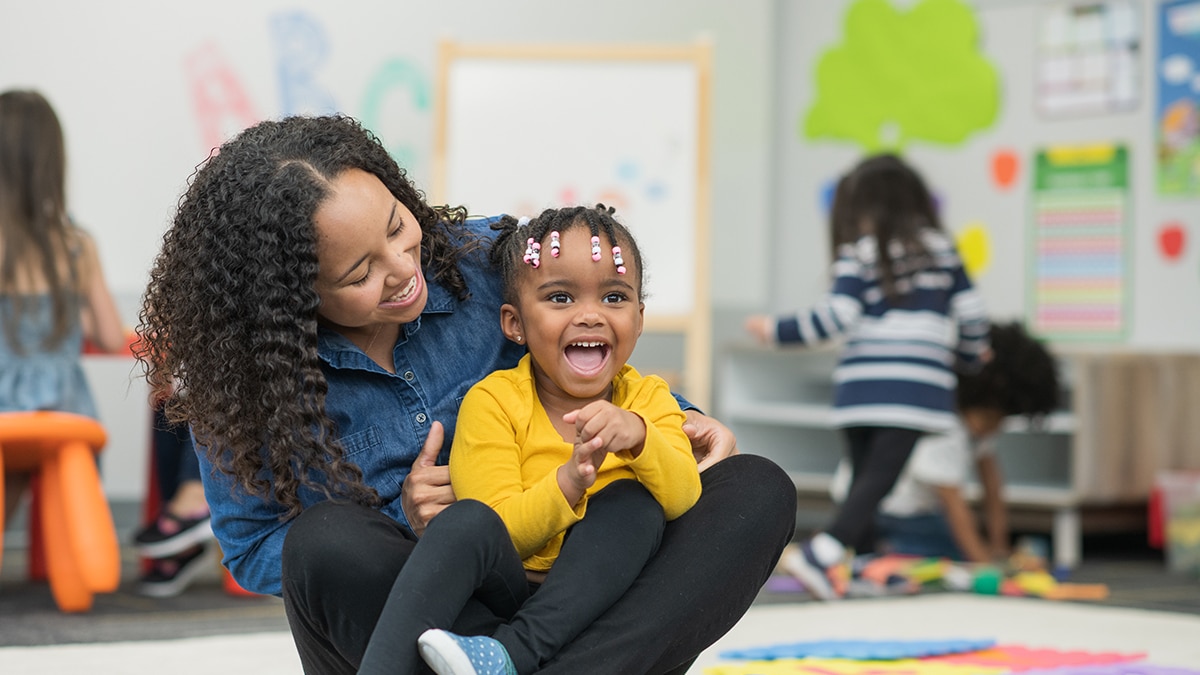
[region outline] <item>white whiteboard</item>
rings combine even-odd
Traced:
[[[617,217],[634,233],[647,263],[647,317],[686,315],[707,298],[697,299],[697,226],[699,81],[694,63],[677,61],[586,60],[578,62],[544,59],[458,58],[448,65],[444,190],[435,200],[467,205],[473,214],[535,216],[545,207],[602,203],[615,207]]]
[[[708,272],[708,160],[707,139],[710,47],[706,44],[676,47],[591,47],[471,46],[444,42],[440,51],[434,162],[434,202],[466,205],[473,215],[536,215],[547,207],[602,203],[615,207],[618,219],[635,234],[645,262],[646,330],[684,334],[684,387],[691,401],[704,407],[710,394],[711,318]]]

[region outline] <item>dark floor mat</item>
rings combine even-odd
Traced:
[[[136,594],[138,563],[132,550],[122,551],[122,584],[116,593],[95,595],[93,608],[88,613],[66,614],[58,610],[48,583],[27,581],[24,550],[7,550],[0,573],[0,647],[161,639],[288,630],[282,601],[276,597],[231,595],[225,592],[217,565],[197,579],[180,595],[170,598],[148,598]]]

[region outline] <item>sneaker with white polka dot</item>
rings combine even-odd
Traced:
[[[431,629],[424,632],[418,639],[419,652],[425,661],[437,675],[517,675],[516,668],[503,645],[493,638],[484,636],[462,636],[439,629]]]

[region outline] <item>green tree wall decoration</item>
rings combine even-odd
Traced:
[[[921,0],[905,11],[886,0],[858,0],[847,10],[843,42],[824,52],[816,68],[816,99],[802,122],[801,134],[813,139],[830,138],[855,142],[868,152],[887,150],[900,151],[909,141],[918,140],[947,144],[961,143],[969,134],[992,125],[999,107],[999,77],[996,70],[978,50],[978,26],[973,11],[960,0]]]

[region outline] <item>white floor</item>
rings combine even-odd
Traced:
[[[1200,616],[987,596],[942,594],[895,599],[857,600],[833,604],[757,605],[719,642],[702,654],[691,672],[700,675],[704,667],[723,662],[718,653],[726,649],[825,639],[926,639],[979,638],[1034,648],[1147,653],[1147,662],[1160,666],[1200,668]],[[214,673],[254,673],[262,675],[290,675],[301,672],[290,636],[286,632],[166,641],[42,647],[13,647],[0,649],[0,671],[6,675],[49,674],[133,675],[164,672],[164,664],[173,675],[210,675]]]

